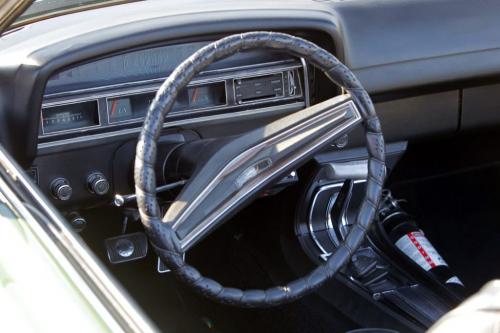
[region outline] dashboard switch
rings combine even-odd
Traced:
[[[108,181],[102,173],[98,172],[95,172],[90,174],[87,178],[87,183],[89,191],[93,194],[100,195],[104,195],[108,193],[109,191],[110,185]]]
[[[64,178],[55,178],[51,183],[50,187],[52,195],[57,199],[62,201],[66,201],[70,199],[72,195],[72,188],[70,185],[68,180]]]
[[[84,230],[87,225],[87,223],[86,219],[82,217],[79,213],[75,212],[72,212],[68,214],[67,218],[70,223],[74,229],[75,231],[80,232]]]

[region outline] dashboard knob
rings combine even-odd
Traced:
[[[102,173],[98,172],[94,172],[87,177],[87,183],[89,191],[94,194],[99,195],[104,195],[108,193],[109,191],[110,185],[108,181]]]
[[[75,230],[75,231],[80,232],[84,230],[87,225],[87,223],[86,219],[82,217],[79,213],[75,212],[70,212],[67,217],[69,222]]]
[[[68,180],[64,178],[55,178],[51,183],[50,188],[53,196],[57,199],[62,201],[66,201],[70,199],[72,195],[72,188],[70,185]]]

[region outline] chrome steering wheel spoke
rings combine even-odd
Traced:
[[[202,239],[241,207],[251,200],[261,190],[310,159],[312,155],[329,143],[351,131],[362,119],[359,111],[349,95],[341,95],[275,121],[232,140],[221,148],[194,174],[170,207],[162,220],[167,223],[171,223],[179,239],[182,250],[186,251]]]

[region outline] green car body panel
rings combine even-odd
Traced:
[[[52,251],[47,248],[47,243],[40,240],[37,235],[33,232],[32,227],[11,208],[5,195],[0,194],[0,311],[2,319],[0,323],[0,331],[5,332],[110,332],[116,329],[109,326],[81,292],[67,272],[59,264]]]

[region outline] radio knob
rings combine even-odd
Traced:
[[[50,186],[52,194],[55,198],[62,201],[66,201],[70,199],[72,195],[72,188],[69,184],[68,180],[64,178],[57,178],[52,181]]]
[[[104,195],[108,193],[109,191],[110,185],[108,181],[102,173],[98,172],[94,172],[87,177],[87,183],[89,191],[93,194],[100,195]]]

